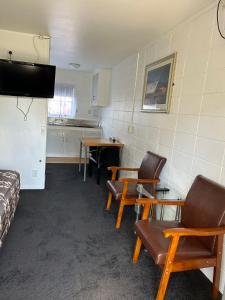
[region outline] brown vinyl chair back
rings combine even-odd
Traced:
[[[138,174],[138,178],[141,179],[158,179],[162,169],[163,168],[165,164],[167,159],[161,156],[149,151],[147,151],[142,161]],[[145,184],[145,188],[151,193],[153,193],[152,186],[146,185]]]
[[[225,225],[225,188],[213,181],[198,174],[190,189],[186,198],[186,204],[182,209],[182,217],[181,222],[184,227],[193,228],[216,227]],[[206,247],[212,251],[212,254],[214,251],[216,237],[199,237]]]
[[[161,171],[166,162],[166,158],[165,158],[154,153],[149,151],[147,151],[142,161],[138,174],[138,178],[141,179],[145,179],[149,178],[154,179],[158,179]]]

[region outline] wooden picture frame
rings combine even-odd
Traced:
[[[172,90],[174,83],[174,78],[176,59],[177,54],[175,53],[170,55],[153,63],[146,66],[145,68],[144,85],[143,89],[142,106],[141,111],[146,112],[159,112],[168,113],[170,108],[172,92]]]

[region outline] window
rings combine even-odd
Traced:
[[[69,118],[73,118],[75,117],[76,109],[76,102],[75,91],[74,87],[66,85],[56,85],[55,88],[55,94],[53,99],[49,99],[48,102],[48,116],[50,117]]]

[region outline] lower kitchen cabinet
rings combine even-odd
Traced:
[[[80,143],[80,139],[83,137],[101,137],[102,133],[102,128],[85,128],[75,127],[57,126],[53,126],[49,125],[47,131],[47,157],[79,157]]]

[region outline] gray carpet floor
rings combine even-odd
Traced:
[[[0,251],[0,300],[91,300],[154,299],[158,288],[161,272],[150,257],[143,250],[138,265],[132,265],[132,253],[135,241],[133,230],[134,214],[132,208],[126,209],[121,231],[116,231],[114,227],[117,208],[114,202],[111,214],[104,211],[106,192],[103,182],[101,186],[96,185],[94,178],[88,178],[87,183],[83,182],[77,168],[72,165],[56,165],[47,165],[46,182],[46,189],[42,191],[22,191],[20,200],[15,217],[4,244]],[[195,300],[205,300],[210,299],[210,292],[211,284],[199,270],[173,274],[170,281],[166,299]]]

